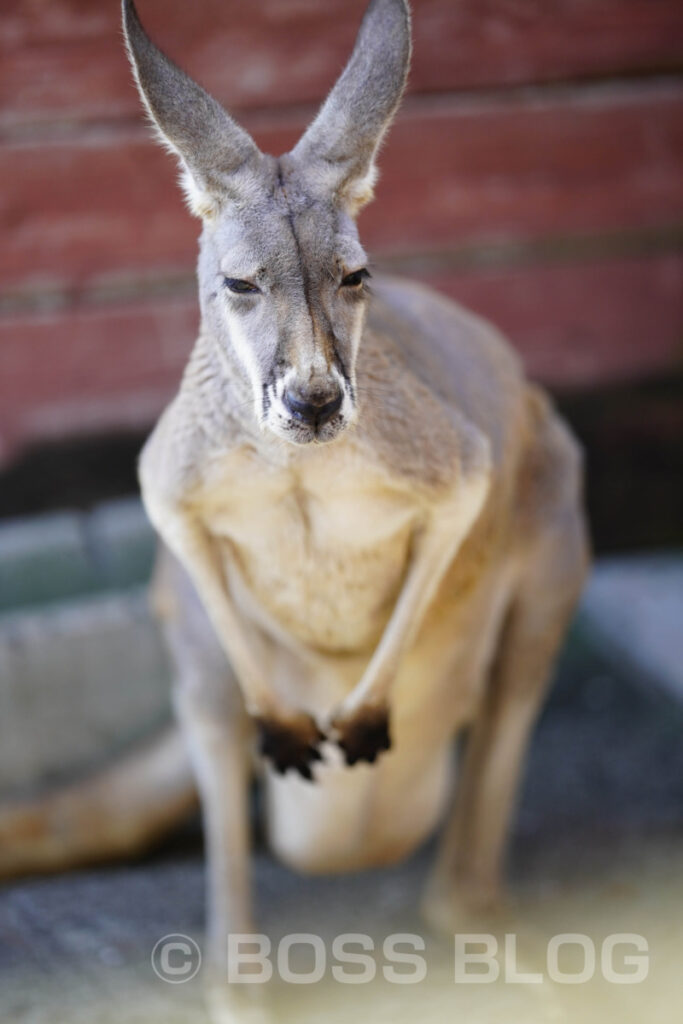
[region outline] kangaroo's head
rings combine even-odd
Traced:
[[[226,367],[236,367],[250,382],[257,422],[280,437],[299,444],[332,440],[352,422],[356,408],[355,364],[367,306],[366,256],[358,237],[354,217],[372,197],[377,149],[401,98],[411,53],[407,0],[372,0],[362,24],[351,59],[316,117],[294,149],[279,160],[261,153],[249,135],[231,119],[222,106],[160,52],[143,30],[132,0],[123,0],[124,29],[133,69],[142,99],[163,142],[179,157],[189,206],[203,221],[198,270],[202,324],[218,346]]]

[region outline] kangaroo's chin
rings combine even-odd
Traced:
[[[266,421],[265,427],[278,438],[299,446],[314,444],[328,444],[338,439],[347,429],[350,421],[342,415],[317,428],[299,422],[294,419],[285,419],[279,417]]]

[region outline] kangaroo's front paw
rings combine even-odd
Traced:
[[[387,705],[364,705],[350,714],[342,713],[336,716],[332,723],[336,739],[345,756],[347,765],[353,765],[360,761],[374,762],[381,753],[390,749],[391,741],[389,730],[389,711]]]
[[[259,752],[271,761],[277,772],[281,774],[292,768],[307,780],[313,780],[312,764],[323,759],[318,747],[325,737],[312,717],[305,713],[301,712],[279,716],[261,716],[256,719],[259,732]]]

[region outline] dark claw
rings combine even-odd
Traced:
[[[350,719],[337,719],[334,724],[339,735],[338,742],[344,753],[347,765],[352,766],[362,760],[373,764],[381,752],[391,749],[391,740],[389,730],[389,715],[387,707],[366,707],[361,709]]]
[[[310,715],[302,713],[286,719],[280,719],[273,716],[264,716],[256,719],[259,732],[259,752],[270,760],[278,773],[283,774],[290,769],[297,771],[303,778],[313,782],[311,763],[323,760],[317,745],[326,738]]]

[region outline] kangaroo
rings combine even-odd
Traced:
[[[498,893],[506,838],[529,736],[587,569],[588,545],[582,507],[580,450],[544,393],[526,380],[512,348],[491,325],[418,283],[371,275],[355,223],[359,210],[373,198],[377,153],[404,90],[410,58],[410,16],[406,0],[371,0],[350,60],[313,122],[292,151],[278,158],[262,154],[246,131],[148,39],[131,0],[123,0],[126,44],[142,101],[161,141],[179,158],[187,201],[202,223],[198,273],[201,327],[180,386],[140,454],[139,475],[144,505],[161,541],[152,595],[175,668],[174,702],[201,799],[207,841],[209,958],[218,967],[226,964],[229,933],[251,933],[249,783],[256,769],[263,779],[268,844],[285,863],[307,872],[347,871],[391,863],[407,855],[445,820],[428,900],[431,908],[492,901]],[[164,814],[145,777],[159,781],[175,814],[187,808],[178,742],[169,735],[138,778],[133,804],[139,817],[163,826]],[[147,832],[124,819],[119,847],[134,846]],[[456,788],[453,740],[465,730],[468,738]],[[227,1020],[237,997],[225,992]]]

